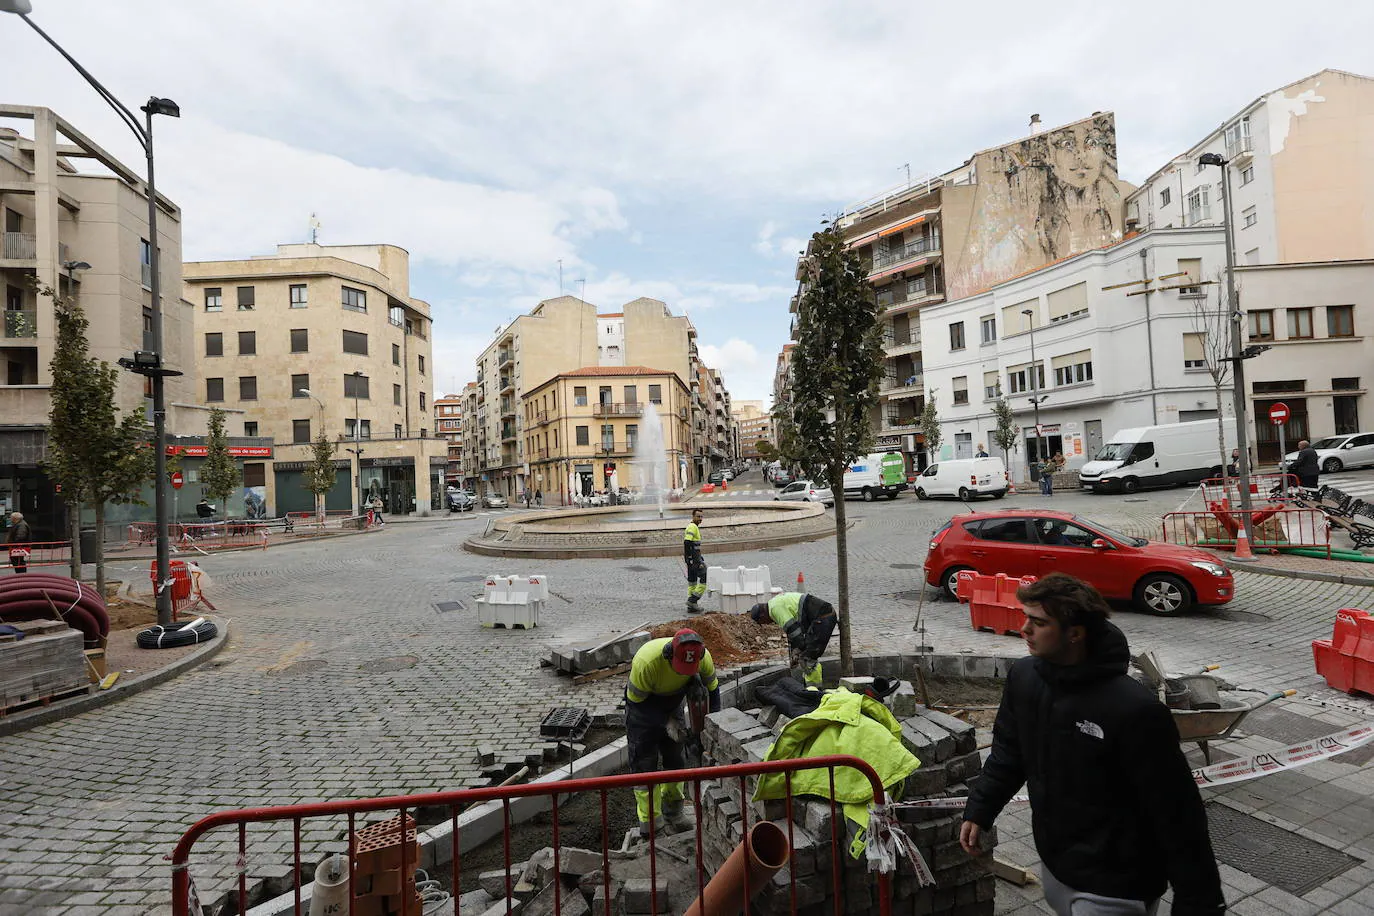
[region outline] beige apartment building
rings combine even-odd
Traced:
[[[392,245],[323,246],[311,243],[280,245],[274,255],[239,260],[185,263],[185,296],[195,309],[196,399],[207,405],[233,409],[242,427],[229,433],[270,438],[275,452],[260,495],[270,514],[311,510],[315,502],[302,483],[313,439],[322,433],[337,443],[337,483],[325,499],[329,510],[354,509],[361,500],[382,499],[384,513],[426,513],[441,507],[448,442],[438,435],[432,395],[431,323],[428,303],[410,296],[408,252]]]
[[[628,366],[590,366],[558,374],[522,397],[523,447],[532,468],[526,480],[531,492],[540,491],[545,504],[564,505],[598,491],[614,492],[627,488],[638,491],[656,486],[666,491],[683,489],[689,478],[691,392],[674,371],[632,365]],[[650,425],[645,419],[656,413],[661,428],[664,455],[640,454]]]
[[[476,391],[464,395],[466,426],[463,477],[484,492],[493,491],[514,499],[528,489],[540,488],[530,453],[533,432],[523,412],[527,393],[562,374],[595,367],[643,367],[675,375],[685,387],[695,379],[700,367],[695,328],[685,316],[674,316],[663,302],[643,297],[627,303],[616,313],[598,313],[596,306],[569,295],[540,302],[529,314],[518,316],[499,332],[477,361]],[[690,461],[688,474],[700,480],[700,473]],[[555,492],[545,479],[543,489]]]
[[[461,480],[463,459],[463,395],[450,395],[436,399],[434,403],[436,420],[435,424],[436,434],[447,442],[447,462],[445,472],[446,484],[455,485]]]
[[[13,105],[0,106],[0,286],[5,296],[0,328],[0,511],[22,510],[40,539],[66,538],[65,507],[41,469],[46,450],[56,326],[51,301],[34,293],[34,281],[78,298],[90,322],[88,333],[91,355],[112,365],[137,350],[151,350],[151,263],[146,186],[140,176],[51,109]],[[159,193],[158,243],[160,254],[163,324],[163,365],[189,374],[166,378],[168,434],[204,432],[204,412],[192,403],[191,309],[181,298],[181,210]],[[121,371],[116,396],[121,412],[146,406],[151,427],[151,391],[144,377]],[[151,518],[151,506],[125,508],[127,517]]]
[[[754,460],[761,458],[756,444],[760,441],[773,442],[771,417],[765,409],[762,401],[736,401],[732,407],[738,429],[739,457]]]

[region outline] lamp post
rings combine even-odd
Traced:
[[[1043,399],[1039,394],[1038,378],[1039,372],[1039,365],[1035,355],[1034,330],[1035,326],[1034,321],[1035,311],[1030,309],[1023,309],[1021,313],[1027,317],[1030,335],[1031,365],[1029,372],[1030,386],[1034,393],[1030,399],[1033,407],[1034,422],[1036,427],[1036,462],[1043,462],[1044,450],[1039,411],[1039,406]]]
[[[32,8],[29,0],[0,0],[0,11],[17,14],[70,64],[121,118],[134,134],[145,152],[147,173],[148,227],[150,252],[151,350],[137,350],[132,359],[119,359],[121,366],[151,379],[153,404],[153,446],[155,453],[154,491],[155,495],[156,571],[158,583],[155,594],[159,623],[165,626],[172,623],[171,595],[166,586],[170,583],[170,551],[169,547],[165,435],[166,431],[165,378],[182,372],[164,368],[162,364],[163,323],[160,296],[160,279],[152,117],[156,114],[172,117],[180,117],[179,107],[170,99],[152,97],[140,109],[146,115],[143,123],[79,63],[27,16]]]
[[[359,401],[359,388],[366,377],[361,370],[356,370],[348,376],[354,378],[354,388],[353,397],[355,404],[354,429],[354,447],[351,451],[354,457],[355,467],[355,478],[352,495],[354,506],[353,516],[358,517],[362,512],[361,450],[360,439],[361,425]]]
[[[1242,348],[1242,318],[1234,280],[1234,245],[1228,160],[1216,153],[1206,153],[1198,158],[1199,165],[1210,165],[1220,167],[1222,173],[1221,192],[1223,208],[1223,221],[1226,252],[1226,306],[1230,317],[1233,394],[1233,410],[1236,420],[1237,432],[1239,488],[1243,522],[1247,539],[1253,544],[1253,525],[1248,446],[1248,432],[1245,387],[1244,360],[1263,351],[1252,348],[1248,350]]]
[[[319,407],[320,417],[320,425],[319,430],[322,435],[324,432],[324,406],[322,402],[318,397],[314,396],[310,389],[306,388],[297,389],[297,394],[308,397],[315,401]]]

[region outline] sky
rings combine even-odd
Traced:
[[[1338,0],[1312,6],[1256,0],[1239,5],[1115,0],[1081,7],[988,0],[973,5],[794,0],[712,5],[658,2],[468,2],[464,0],[238,0],[228,3],[140,0],[34,0],[31,18],[133,110],[152,94],[176,100],[183,117],[155,123],[158,190],[183,207],[183,255],[191,261],[271,254],[277,244],[307,241],[314,213],[322,244],[390,243],[411,252],[411,294],[433,305],[436,395],[456,391],[475,375],[474,359],[508,320],[565,291],[611,312],[640,295],[658,298],[697,325],[702,354],[737,400],[770,400],[774,361],[788,337],[795,257],[825,217],[908,180],[953,169],[975,152],[1025,136],[1032,112],[1052,127],[1107,109],[1116,113],[1120,177],[1136,184],[1258,96],[1328,66],[1374,76],[1374,2]],[[64,60],[17,17],[0,14],[0,101],[50,107],[141,173],[143,152],[117,117]]]

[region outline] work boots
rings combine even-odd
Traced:
[[[668,828],[674,833],[688,832],[695,829],[696,821],[694,814],[682,802],[665,804],[663,812],[664,826]]]
[[[700,612],[699,599],[697,596],[692,596],[687,600],[686,605],[688,612],[694,614]]]

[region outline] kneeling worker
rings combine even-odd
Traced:
[[[837,617],[831,604],[808,593],[782,593],[771,598],[768,602],[754,605],[748,613],[755,622],[762,624],[766,618],[771,618],[786,634],[790,651],[790,666],[802,669],[806,685],[817,685],[821,684],[821,667],[818,659],[824,654],[837,623]]]
[[[690,629],[681,629],[673,637],[650,640],[637,651],[633,659],[626,694],[626,724],[631,772],[645,773],[685,768],[683,748],[668,735],[668,723],[681,707],[697,679],[709,696],[709,711],[714,712],[720,709],[719,683],[712,658],[700,635]],[[684,810],[683,784],[679,782],[653,786],[653,811],[675,830],[690,829],[694,823]],[[650,792],[648,788],[635,788],[640,834],[647,837],[650,832]]]

